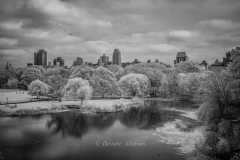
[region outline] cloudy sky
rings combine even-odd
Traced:
[[[61,57],[65,59],[66,65],[71,66],[72,62],[78,57],[82,57],[84,61],[96,63],[98,58],[103,54],[109,55],[112,60],[112,52],[117,47],[122,53],[122,62],[130,62],[136,58],[142,61],[153,60],[158,59],[163,62],[172,65],[178,51],[185,51],[192,61],[199,62],[206,59],[210,64],[216,59],[222,59],[226,52],[233,48],[240,45],[240,0],[0,0],[0,68],[5,67],[7,61],[11,62],[16,67],[22,67],[26,66],[27,62],[33,62],[33,53],[43,48],[48,52],[48,61],[52,61],[55,57]]]

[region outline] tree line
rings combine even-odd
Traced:
[[[88,81],[91,93],[96,96],[118,96],[122,95],[131,96],[145,96],[152,97],[163,96],[166,98],[172,98],[177,96],[186,95],[191,96],[193,92],[199,85],[198,79],[202,77],[205,73],[197,63],[191,62],[183,62],[175,66],[175,68],[167,68],[163,63],[142,63],[129,66],[123,68],[117,65],[112,65],[105,67],[92,68],[92,67],[86,65],[76,66],[68,70],[60,67],[50,68],[45,68],[41,66],[33,66],[17,69],[4,69],[0,70],[0,79],[1,87],[17,88],[18,83],[27,86],[31,95],[39,95],[52,94],[56,96],[60,99],[64,96],[63,91],[67,90],[64,86],[75,81]],[[77,78],[77,80],[72,80]]]

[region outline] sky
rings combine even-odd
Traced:
[[[240,46],[240,0],[0,0],[0,68],[5,67],[7,62],[11,62],[14,68],[25,67],[29,61],[33,63],[34,52],[36,52],[40,49],[45,49],[48,53],[48,62],[52,62],[56,57],[62,57],[65,61],[65,65],[71,66],[76,57],[82,57],[84,62],[91,62],[96,63],[100,56],[105,54],[112,59],[113,50],[117,48],[122,52],[122,62],[131,62],[135,59],[145,62],[149,60],[153,61],[157,59],[167,64],[173,65],[177,52],[185,52],[191,61],[196,62],[200,62],[204,60],[211,64],[217,59],[222,60],[226,53],[237,46]]]

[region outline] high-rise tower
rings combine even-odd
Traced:
[[[53,60],[53,65],[56,66],[57,66],[57,62],[59,62],[59,66],[64,66],[64,60],[60,57],[56,57],[58,58]]]
[[[115,49],[113,53],[113,64],[121,66],[122,65],[121,62],[121,52],[117,49]]]
[[[102,55],[104,56],[100,56],[100,58],[101,62],[106,63],[110,62],[109,61],[109,57],[104,54]]]
[[[41,65],[46,66],[47,64],[47,52],[43,49],[41,50],[40,50],[36,53],[34,53],[34,65]]]

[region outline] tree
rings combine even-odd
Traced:
[[[46,83],[50,86],[49,88],[49,92],[52,93],[59,98],[59,102],[61,102],[61,99],[63,95],[62,94],[62,90],[63,88],[66,84],[68,79],[63,77],[60,75],[54,75],[49,77],[48,77],[46,81],[48,82]]]
[[[240,106],[240,47],[236,47],[236,49],[231,51],[231,58],[232,62],[229,65],[227,69],[228,73],[228,76],[232,78],[229,89],[230,89],[235,101],[234,103],[239,106]]]
[[[124,70],[121,66],[117,65],[108,65],[110,66],[105,67],[112,72],[113,74],[114,72],[114,74],[118,81],[122,75],[122,74]]]
[[[203,85],[204,89],[204,93],[203,95],[204,99],[199,109],[198,115],[199,119],[207,123],[208,126],[211,126],[210,130],[215,132],[211,134],[208,134],[203,142],[197,145],[196,150],[194,153],[196,158],[197,157],[199,158],[204,156],[207,159],[213,159],[213,158],[221,160],[235,160],[240,158],[240,139],[239,141],[240,133],[240,125],[234,121],[236,117],[239,117],[239,113],[234,108],[239,106],[235,106],[235,99],[234,94],[231,90],[231,85],[233,81],[232,77],[229,75],[228,71],[222,71],[220,75],[211,73]]]
[[[92,89],[89,84],[88,80],[85,80],[81,78],[75,78],[73,79],[69,79],[67,83],[63,89],[63,91],[62,91],[65,98],[69,100],[81,100],[81,105],[83,105],[83,101],[90,99],[92,95]]]
[[[43,80],[42,74],[40,70],[35,68],[26,68],[23,72],[22,77],[21,75],[22,80],[21,83],[27,86],[32,82],[35,80],[40,79],[38,80]]]
[[[124,94],[129,95],[134,97],[137,96],[143,96],[147,93],[148,87],[149,89],[150,84],[149,80],[145,75],[139,74],[130,73],[122,77],[121,78],[118,83],[121,90]]]
[[[165,92],[166,97],[171,98],[176,96],[178,92],[177,87],[177,77],[180,72],[180,70],[175,68],[173,69],[168,69],[168,71],[165,78],[167,78],[163,81],[165,81],[165,86],[166,84],[165,88],[166,94]]]
[[[141,70],[143,68],[151,68],[156,69],[162,72],[163,73],[167,73],[168,71],[168,67],[167,69],[165,64],[161,62],[162,63],[141,63],[133,65],[127,66],[124,70],[122,74],[122,76],[123,76],[130,73],[137,73],[137,71]]]
[[[67,69],[60,68],[58,74],[59,75],[64,78],[67,79],[69,78],[71,74],[69,70]]]
[[[44,77],[49,77],[50,76],[57,75],[59,73],[59,69],[57,68],[50,68],[46,69],[46,71],[44,73]]]
[[[216,74],[212,72],[206,73],[207,77],[201,83],[200,89],[201,91],[201,101],[202,103],[199,109],[198,114],[199,119],[206,123],[210,128],[213,133],[207,135],[204,141],[196,145],[196,149],[193,154],[195,159],[200,159],[204,158],[207,159],[230,160],[235,160],[240,159],[240,125],[239,110],[240,102],[239,104],[240,76],[240,48],[237,47],[236,49],[231,51],[231,57],[232,61],[228,66],[227,70],[223,70],[220,74]]]
[[[65,86],[70,75],[70,71],[66,69],[60,67],[57,67],[53,68],[47,69],[44,75],[44,79],[45,81],[49,86],[49,93],[52,93],[59,98],[59,102],[61,102],[62,94],[62,90],[64,86]]]
[[[203,69],[199,66],[200,65],[191,61],[184,61],[186,62],[181,62],[176,64],[175,67],[177,69],[181,70],[183,74],[184,73],[191,73],[195,72],[199,73],[203,71]]]
[[[7,85],[8,83],[8,85],[10,89],[14,89],[18,88],[18,80],[16,79],[9,79]]]
[[[162,94],[163,92],[165,99],[167,97],[168,91],[168,80],[166,74],[164,74],[164,76],[162,78],[161,85],[160,89],[159,89]]]
[[[16,77],[16,71],[14,69],[10,68],[11,69],[0,69],[0,85],[6,84],[7,83],[9,79],[15,79]]]
[[[110,65],[106,67],[107,69],[116,75],[120,72],[123,72],[123,68],[121,66],[117,65]]]
[[[161,82],[164,75],[163,70],[164,72],[166,71],[166,67],[164,65],[156,63],[140,63],[135,65],[129,66],[124,70],[123,75],[125,75],[131,73],[142,74],[148,77],[150,82],[150,86],[148,91],[151,96],[155,96],[156,97],[159,92],[159,90],[161,86]]]
[[[93,72],[93,76],[90,81],[91,86],[93,87],[94,93],[94,94],[98,95],[102,95],[103,98],[104,96],[105,95],[111,95],[115,94],[116,95],[120,94],[120,90],[118,86],[117,81],[115,76],[112,72],[107,69],[103,67],[97,67]]]
[[[70,77],[71,79],[74,78],[80,78],[88,80],[90,80],[90,77],[91,79],[93,73],[92,68],[89,68],[91,67],[85,65],[81,65],[81,66],[76,67],[74,71],[72,73]]]
[[[200,73],[202,74],[196,73],[191,73],[183,74],[185,73],[180,73],[177,77],[178,90],[178,94],[179,96],[186,95],[191,97],[192,99],[194,95],[199,88],[200,86],[200,84],[201,76],[204,74]]]
[[[30,66],[27,68],[34,68],[40,70],[41,74],[44,75],[46,71],[46,70],[43,66],[39,65],[33,65],[35,66]]]
[[[29,91],[28,94],[32,96],[37,96],[38,99],[39,95],[46,95],[48,92],[48,86],[43,82],[39,80],[34,80],[34,81],[30,83],[29,87]]]

